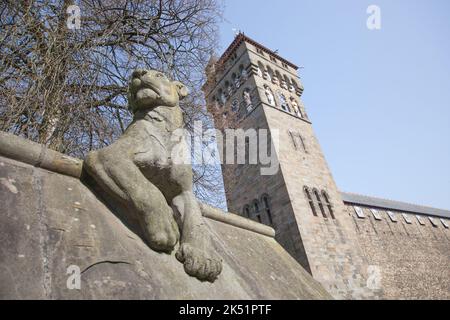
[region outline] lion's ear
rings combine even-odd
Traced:
[[[187,87],[183,84],[181,82],[175,81],[173,83],[176,88],[180,100],[181,100],[186,97],[189,93],[189,91]]]

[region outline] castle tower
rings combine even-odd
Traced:
[[[357,242],[351,220],[324,157],[301,99],[303,87],[297,74],[297,66],[243,34],[239,34],[221,57],[211,61],[206,70],[208,79],[203,88],[209,110],[213,115],[216,127],[221,130],[229,128],[248,130],[266,129],[271,137],[278,137],[279,144],[275,154],[280,166],[275,174],[261,175],[261,164],[230,164],[225,162],[222,166],[227,202],[229,211],[272,226],[276,231],[276,240],[336,298],[360,298],[371,297],[377,293],[367,288],[367,266]]]

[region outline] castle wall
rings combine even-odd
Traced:
[[[352,220],[353,227],[356,233],[356,239],[362,249],[362,253],[373,271],[372,277],[374,286],[380,286],[383,291],[382,299],[450,299],[450,230],[445,227],[438,218],[434,218],[437,226],[433,226],[427,216],[422,216],[423,225],[419,224],[415,214],[407,214],[410,224],[406,222],[400,212],[389,210],[396,214],[397,222],[393,222],[388,215],[386,210],[378,210],[381,220],[376,220],[368,207],[360,207],[363,211],[365,218],[358,217],[353,206],[347,203],[346,209]]]
[[[155,252],[118,217],[115,208],[111,208],[77,178],[67,176],[78,170],[77,164],[82,161],[58,154],[27,140],[0,132],[0,142],[7,140],[11,143],[0,143],[0,263],[0,299],[55,299],[74,300],[98,299],[113,300],[140,299],[144,300],[169,299],[191,300],[228,299],[254,300],[267,299],[330,299],[329,294],[266,232],[257,232],[269,228],[230,213],[202,206],[206,231],[211,237],[211,245],[222,260],[223,269],[215,283],[203,282],[188,275],[175,256],[176,250],[169,254]],[[71,164],[62,165],[57,161],[49,168],[58,172],[47,171],[31,161],[41,150],[55,160],[64,158],[73,160]],[[76,269],[80,272],[80,289],[71,289]],[[19,155],[14,148],[4,149],[5,145],[16,146],[23,150],[27,147],[28,152]],[[28,164],[7,158],[12,155],[33,164]]]

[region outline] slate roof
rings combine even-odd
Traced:
[[[404,212],[411,213],[420,214],[424,215],[450,219],[450,211],[448,210],[438,209],[430,207],[418,205],[397,201],[373,197],[351,193],[341,192],[342,200],[343,198],[344,203],[349,204],[359,205],[377,208]]]

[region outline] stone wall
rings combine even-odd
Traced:
[[[0,213],[0,299],[329,299],[329,294],[275,241],[271,228],[232,214],[228,214],[206,206],[201,206],[216,251],[223,260],[223,272],[214,283],[202,282],[186,274],[181,263],[175,259],[174,254],[164,254],[153,251],[135,234],[87,187],[77,179],[0,156],[0,198],[2,205]],[[70,265],[79,266],[81,273],[81,290],[67,288],[68,270]],[[18,148],[28,145],[31,150],[36,145],[24,139]]]
[[[377,209],[381,220],[376,220],[369,207],[360,207],[363,211],[365,218],[358,217],[353,206],[349,204],[346,207],[348,214],[352,219],[357,236],[357,241],[362,249],[362,253],[374,272],[374,285],[382,287],[384,299],[450,299],[450,230],[445,227],[438,218],[434,218],[437,226],[433,226],[427,216],[422,216],[423,225],[421,225],[414,214],[407,213],[406,216],[411,223],[407,223],[401,212],[390,210],[396,214],[397,222],[393,222],[388,215],[386,210]]]

